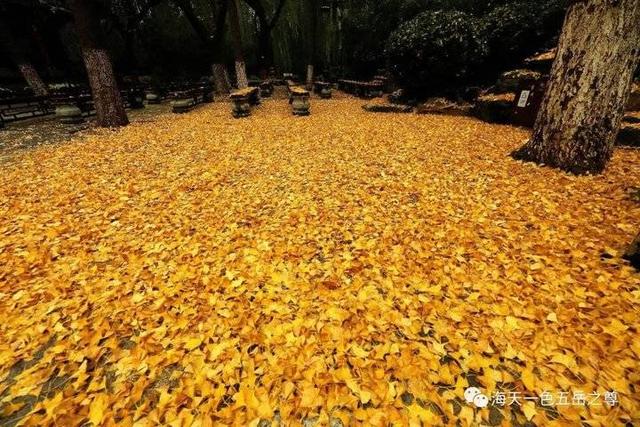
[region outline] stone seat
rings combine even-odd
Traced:
[[[295,86],[293,85],[288,87],[289,91],[289,102],[292,106],[293,114],[300,116],[305,116],[310,114],[309,91],[304,88],[300,86]]]
[[[184,113],[189,111],[199,104],[213,101],[213,89],[211,86],[203,84],[196,84],[194,85],[188,85],[186,89],[179,90],[175,91],[170,94],[172,109],[173,113]]]
[[[338,81],[339,89],[345,92],[350,93],[363,98],[368,98],[368,99],[382,96],[384,89],[384,82],[377,80],[367,82],[343,79]]]
[[[77,124],[84,121],[84,117],[94,114],[95,110],[91,94],[87,93],[81,93],[73,95],[54,95],[52,98],[52,103],[55,107],[55,114],[62,124]]]
[[[232,114],[234,118],[247,117],[251,114],[251,110],[253,106],[257,106],[261,103],[260,94],[260,87],[248,87],[237,90],[231,93],[229,97],[233,104],[232,110]]]
[[[328,99],[332,97],[331,83],[322,81],[317,81],[315,82],[314,83],[314,92],[324,99]]]

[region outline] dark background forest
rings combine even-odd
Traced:
[[[249,76],[258,76],[270,70],[304,75],[306,63],[314,63],[318,74],[328,79],[349,77],[369,78],[382,68],[389,70],[400,85],[423,93],[441,92],[472,84],[481,84],[494,80],[501,71],[517,66],[525,57],[555,44],[561,28],[566,5],[562,0],[324,0],[240,0],[239,5],[243,48]],[[211,74],[211,62],[223,62],[232,70],[233,52],[228,21],[224,19],[226,2],[219,0],[99,0],[101,10],[101,26],[118,77],[148,75],[158,82],[195,79]],[[63,0],[3,0],[0,7],[1,22],[12,36],[0,45],[0,86],[18,87],[26,85],[8,51],[20,51],[30,59],[47,83],[83,82],[86,78],[72,17]]]

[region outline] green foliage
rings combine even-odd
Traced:
[[[180,11],[169,2],[155,7],[148,18],[140,26],[138,39],[140,43],[136,50],[136,54],[143,70],[154,75],[159,80],[195,78],[210,72],[210,56],[203,46],[186,19],[180,15]]]
[[[344,57],[347,74],[351,74],[356,77],[375,74],[375,70],[384,65],[384,44],[391,32],[403,21],[404,5],[407,1],[399,0],[364,0],[357,5],[353,4],[347,11],[343,24],[343,45]]]
[[[372,77],[381,68],[390,67],[400,79],[400,83],[425,92],[441,89],[447,90],[466,84],[491,84],[500,72],[518,66],[524,57],[554,44],[561,27],[566,0],[306,0],[287,0],[268,38],[261,36],[260,20],[254,9],[256,0],[240,0],[244,55],[249,73],[258,72],[262,58],[269,56],[278,70],[303,75],[309,61],[314,62],[317,74],[332,78],[349,77],[364,79]],[[226,26],[221,27],[226,35],[214,50],[206,40],[213,35],[217,24],[216,15],[222,0],[188,0],[202,26],[200,32],[181,10],[176,0],[99,0],[104,6],[102,20],[107,44],[118,75],[151,74],[164,79],[195,78],[210,73],[212,60],[232,64],[231,38]],[[17,27],[28,29],[38,26],[53,66],[66,78],[85,79],[84,67],[65,0],[39,0],[37,8],[33,1],[3,0],[0,13]],[[265,12],[267,21],[273,16],[280,0],[257,0]],[[33,46],[28,50],[39,69],[51,68],[40,56],[40,48]],[[25,31],[19,37],[33,45],[32,36]],[[316,10],[312,20],[310,10]]]
[[[554,45],[560,30],[565,10],[565,3],[560,0],[539,1],[531,0],[522,0],[503,4],[493,9],[482,18],[490,53],[483,71],[487,73],[494,73],[520,63],[523,58],[542,48]]]
[[[479,21],[469,14],[458,11],[430,11],[422,13],[410,21],[403,24],[390,36],[385,52],[392,72],[400,84],[412,90],[417,94],[428,94],[441,93],[468,81],[475,68],[482,63],[487,53],[486,41]]]

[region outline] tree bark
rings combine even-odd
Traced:
[[[214,85],[217,92],[222,94],[230,92],[231,87],[225,65],[221,63],[214,63],[212,66],[213,77],[214,79]]]
[[[248,87],[248,82],[246,74],[246,68],[244,60],[240,22],[239,15],[239,6],[237,0],[230,0],[228,11],[229,11],[229,21],[235,57],[235,67],[237,83],[238,88],[240,89]]]
[[[640,32],[640,0],[585,0],[572,5],[567,13],[545,96],[538,114],[531,140],[513,154],[514,158],[548,165],[576,174],[599,173],[603,171],[612,154],[616,137],[624,112],[624,108],[631,87],[633,74],[638,64]]]
[[[41,78],[38,72],[30,62],[24,61],[18,64],[18,68],[26,81],[33,91],[36,96],[48,96],[49,94],[48,88]]]
[[[314,66],[313,64],[309,64],[307,65],[306,78],[306,89],[308,90],[312,90],[313,88],[314,74]]]
[[[98,125],[102,127],[113,127],[124,126],[129,123],[122,98],[115,79],[111,61],[105,49],[98,49],[84,48],[82,53],[86,68],[88,73],[96,114]]]
[[[230,0],[223,0],[219,1],[211,0],[210,4],[212,12],[216,17],[216,26],[213,34],[212,45],[212,56],[213,60],[212,68],[215,88],[218,93],[225,94],[231,92],[231,85],[226,67],[224,63],[223,53],[222,55],[225,32],[225,23]]]
[[[111,60],[102,42],[100,32],[100,24],[98,18],[98,13],[95,9],[96,5],[92,0],[71,0],[71,6],[87,72],[97,116],[97,124],[102,127],[113,127],[124,126],[128,124],[128,120],[124,105],[115,77]]]

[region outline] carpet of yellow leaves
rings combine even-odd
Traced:
[[[526,425],[621,425],[626,421],[639,422],[640,352],[640,276],[620,259],[620,252],[639,230],[640,205],[628,196],[640,183],[640,151],[618,149],[605,175],[579,178],[510,159],[507,154],[528,138],[525,130],[458,117],[372,114],[361,111],[361,100],[313,101],[311,117],[293,117],[285,100],[268,100],[247,119],[233,120],[228,103],[214,103],[182,116],[162,114],[152,123],[136,123],[117,131],[93,131],[61,145],[37,147],[1,166],[0,200],[0,419],[7,425],[173,425],[389,425]],[[489,394],[498,390],[515,390],[532,397],[546,391],[618,392],[618,406],[543,408],[532,403],[480,410],[464,402],[463,391],[471,383]]]

